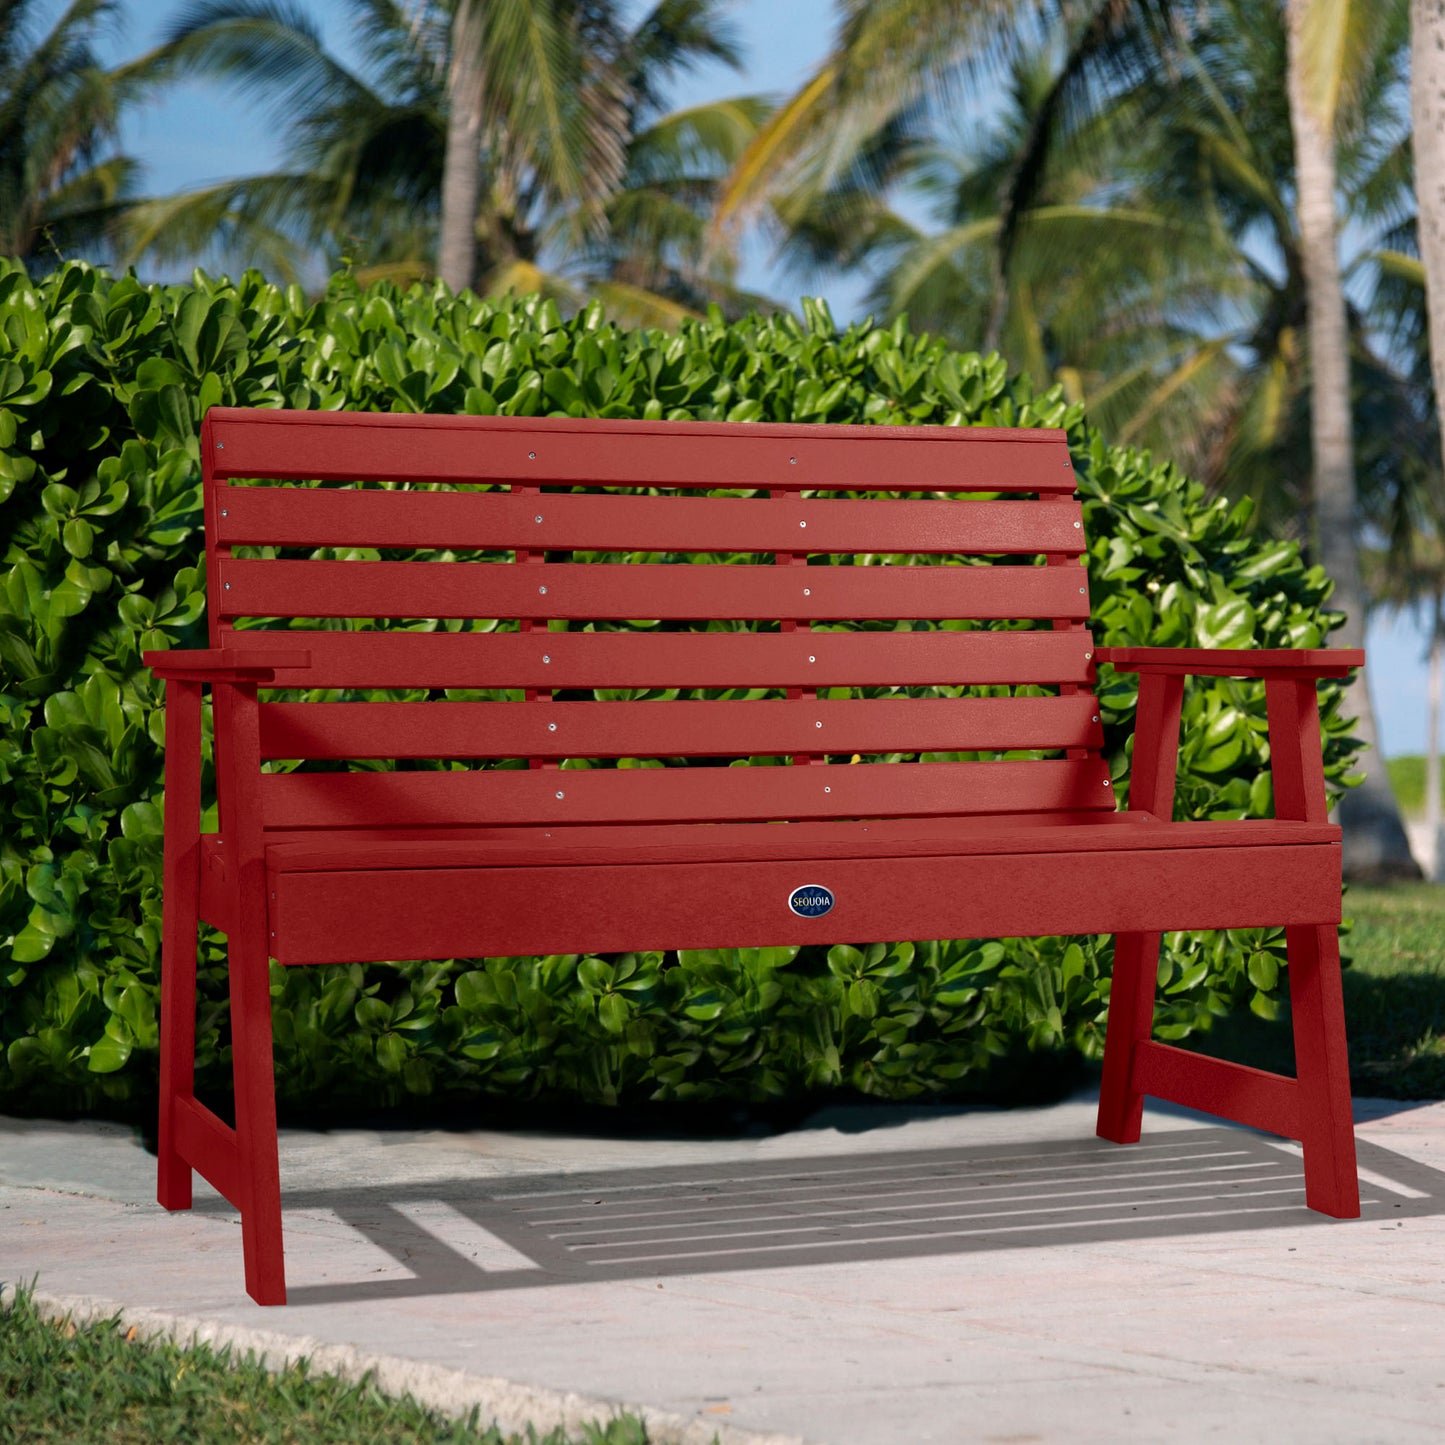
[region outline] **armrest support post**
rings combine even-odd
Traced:
[[[1315,678],[1275,678],[1265,680],[1271,770],[1276,818],[1319,823],[1327,822],[1328,804],[1324,786],[1323,755]]]
[[[216,715],[216,776],[219,812],[226,856],[235,863],[238,880],[244,871],[249,876],[252,869],[262,870],[262,834],[259,803],[260,765],[259,714],[256,680],[216,682],[213,686],[213,704]],[[248,880],[262,886],[261,872]]]
[[[1147,674],[1140,677],[1128,800],[1129,810],[1151,813],[1165,821],[1172,820],[1184,678],[1177,674]]]

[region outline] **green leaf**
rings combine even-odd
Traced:
[[[93,1073],[113,1073],[123,1068],[130,1056],[133,1045],[129,1039],[113,1037],[108,1031],[100,1040],[91,1046],[88,1057],[87,1069]]]
[[[10,956],[16,963],[32,963],[48,957],[56,942],[56,936],[46,923],[32,914],[32,919],[14,938],[10,946]]]
[[[72,556],[83,559],[89,556],[93,547],[94,529],[90,523],[81,518],[75,518],[65,523],[62,536],[65,549]]]
[[[381,1035],[376,1042],[376,1055],[377,1061],[384,1071],[390,1074],[399,1074],[406,1060],[407,1048],[401,1036],[394,1032],[388,1032]]]
[[[471,1012],[476,1012],[497,1002],[497,993],[488,975],[484,971],[478,970],[461,975],[456,981],[455,988],[457,1002],[462,1009]]]
[[[1255,988],[1263,992],[1273,991],[1278,981],[1278,963],[1273,954],[1258,950],[1250,955],[1247,967],[1248,978]]]
[[[391,1016],[391,1008],[379,999],[372,997],[363,997],[357,1001],[354,1012],[357,1023],[363,1030],[374,1032],[389,1023]]]
[[[1085,958],[1082,948],[1076,943],[1070,943],[1066,949],[1063,956],[1061,967],[1062,984],[1066,987],[1071,980],[1083,976],[1085,967]]]
[[[598,1017],[604,1028],[611,1034],[620,1034],[625,1030],[628,1018],[631,1011],[627,1002],[620,994],[610,993],[602,996],[598,1004]]]
[[[148,801],[142,801],[127,806],[121,813],[121,828],[124,837],[131,838],[160,837],[163,832],[163,816],[160,808]]]
[[[1201,603],[1196,611],[1195,628],[1198,645],[1207,648],[1239,648],[1249,646],[1253,641],[1256,623],[1254,608],[1242,597],[1233,596],[1217,603]]]

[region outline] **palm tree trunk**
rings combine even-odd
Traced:
[[[1445,0],[1411,0],[1411,88],[1415,190],[1417,200],[1418,242],[1426,279],[1426,297],[1431,363],[1437,409],[1445,424]],[[1436,851],[1435,881],[1441,878],[1438,716],[1442,637],[1441,595],[1436,592],[1431,647],[1430,697],[1433,713],[1427,745],[1427,814]]]
[[[479,165],[485,74],[482,51],[482,5],[486,0],[457,0],[451,30],[451,51],[447,80],[447,132],[442,182],[441,213],[437,270],[441,279],[456,293],[473,285],[475,279]]]
[[[1288,0],[1288,96],[1294,143],[1301,259],[1306,282],[1311,378],[1311,424],[1315,521],[1319,544],[1318,559],[1333,582],[1332,606],[1346,614],[1337,640],[1346,647],[1364,645],[1365,601],[1355,536],[1356,495],[1353,459],[1348,326],[1337,250],[1333,118],[1320,119],[1309,99],[1300,52],[1304,15],[1314,0]],[[1349,685],[1343,710],[1357,719],[1353,731],[1366,746],[1366,782],[1342,799],[1339,816],[1344,830],[1345,876],[1361,881],[1420,878],[1381,757],[1366,675],[1362,670]]]
[[[1432,628],[1428,675],[1425,786],[1425,821],[1430,850],[1429,880],[1435,882],[1440,881],[1442,868],[1441,825],[1441,759],[1439,741],[1439,728],[1442,694],[1442,655],[1445,651],[1445,617],[1441,614],[1445,595],[1438,587],[1432,598]]]

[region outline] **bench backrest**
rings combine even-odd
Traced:
[[[276,688],[330,691],[322,700],[263,701],[261,757],[323,761],[329,768],[267,773],[261,784],[264,822],[274,828],[812,819],[1112,809],[1093,681],[1081,509],[1062,431],[346,414],[213,408],[202,430],[211,645],[222,645],[235,626],[276,628],[311,655],[310,667],[277,673]],[[334,760],[455,760],[336,772]],[[335,691],[398,690],[394,701],[337,700]],[[729,760],[766,758],[814,766],[727,768]]]

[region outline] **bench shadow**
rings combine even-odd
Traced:
[[[1125,1148],[1096,1139],[704,1165],[687,1165],[509,1179],[502,1188],[474,1178],[285,1193],[294,1269],[306,1247],[327,1250],[299,1217],[318,1210],[352,1228],[408,1272],[405,1277],[295,1284],[287,1292],[292,1305],[348,1303],[586,1282],[963,1254],[998,1249],[1161,1238],[1178,1235],[1338,1224],[1306,1209],[1299,1146],[1242,1130],[1205,1127],[1167,1131]],[[1445,1173],[1360,1139],[1363,1222],[1445,1214]],[[226,1212],[218,1198],[198,1208]]]

